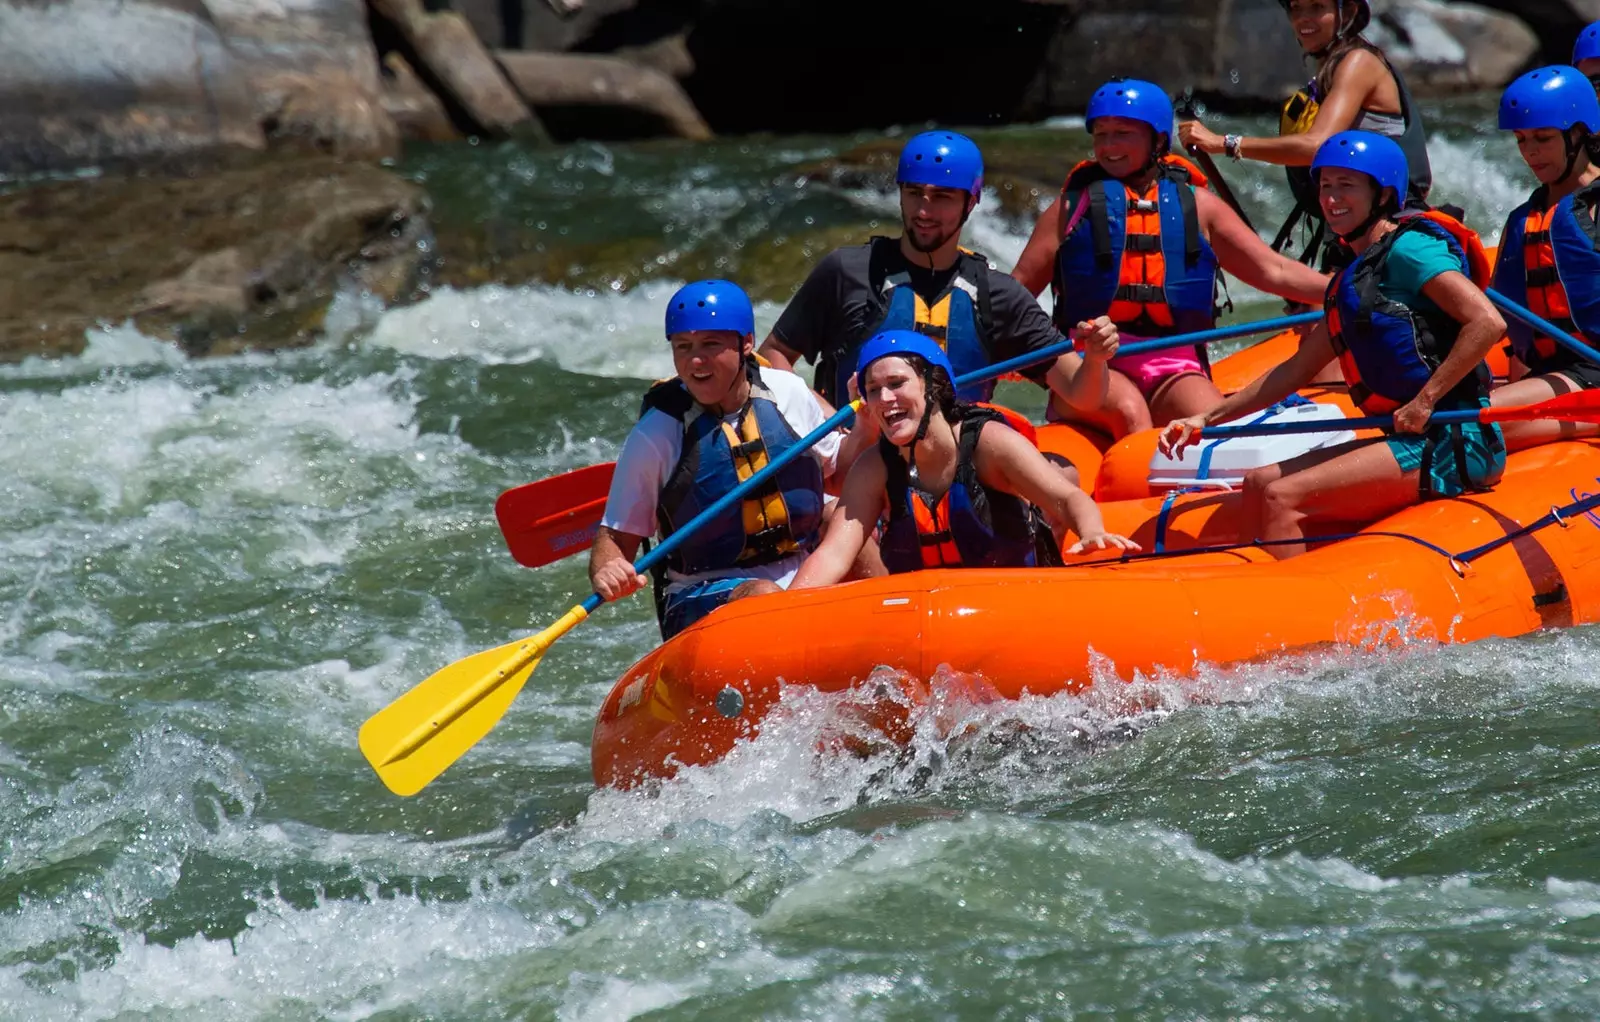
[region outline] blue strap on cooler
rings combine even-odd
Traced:
[[[1266,409],[1244,425],[1258,424],[1290,408],[1312,404],[1310,400],[1298,394],[1291,394],[1290,396]],[[1197,481],[1208,480],[1213,453],[1217,445],[1226,442],[1227,438],[1220,438],[1203,445],[1200,452],[1200,459],[1195,477]]]

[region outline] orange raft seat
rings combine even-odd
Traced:
[[[624,786],[721,759],[739,740],[753,736],[779,697],[780,685],[803,685],[830,692],[849,690],[882,666],[927,680],[942,666],[978,674],[1002,697],[1080,691],[1109,669],[1118,676],[1191,675],[1199,664],[1228,665],[1310,647],[1390,645],[1417,638],[1461,642],[1600,620],[1600,496],[1600,442],[1572,440],[1512,454],[1504,478],[1494,491],[1418,505],[1289,560],[1278,561],[1259,548],[1214,549],[1234,540],[1238,495],[1202,493],[1113,504],[1106,508],[1107,526],[1134,535],[1151,552],[1159,526],[1167,553],[1048,569],[934,570],[750,598],[726,605],[640,660],[619,679],[600,711],[593,738],[592,763],[597,783]],[[1025,637],[1060,636],[1046,643]]]

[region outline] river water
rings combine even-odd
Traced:
[[[341,296],[322,344],[300,352],[192,361],[124,326],[95,331],[83,357],[0,368],[0,1019],[488,1020],[493,1019],[1593,1018],[1600,1014],[1600,636],[1592,628],[1446,649],[1420,641],[1398,653],[1326,653],[999,707],[946,704],[904,758],[857,761],[816,752],[836,706],[796,693],[764,736],[722,763],[643,792],[595,791],[589,776],[588,733],[610,681],[657,639],[647,599],[605,608],[555,646],[497,729],[416,799],[390,796],[355,748],[360,723],[438,667],[546,624],[587,593],[581,558],[530,572],[507,557],[490,509],[503,488],[614,457],[646,381],[671,371],[658,326],[679,267],[723,263],[771,297],[797,282],[771,254],[826,229],[894,230],[892,197],[866,184],[797,183],[794,170],[861,140],[767,138],[688,146],[459,147],[415,153],[400,169],[428,183],[442,217],[549,240],[549,251],[621,251],[614,283],[576,254],[560,285],[440,285],[421,305],[385,312]],[[1434,111],[1437,199],[1462,202],[1482,229],[1499,222],[1530,184],[1481,103]],[[968,239],[1006,267],[1027,231],[988,196]],[[1068,123],[985,135],[991,144],[1082,152],[1081,127]],[[1224,167],[1262,222],[1285,209],[1276,174]],[[1016,642],[1086,642],[1063,607],[1061,630]],[[1241,315],[1274,307],[1235,288]],[[780,306],[758,307],[763,332]]]

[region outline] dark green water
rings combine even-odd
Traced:
[[[1460,647],[1309,657],[1000,707],[942,706],[903,762],[826,759],[814,751],[835,707],[797,694],[759,742],[651,792],[594,791],[588,775],[588,733],[609,682],[655,641],[645,600],[605,609],[555,647],[499,727],[420,797],[402,801],[382,789],[354,746],[359,723],[438,667],[546,624],[586,593],[580,561],[525,571],[507,557],[490,509],[503,488],[615,456],[645,381],[668,371],[659,308],[678,280],[718,265],[773,297],[797,282],[798,254],[893,216],[890,197],[858,182],[797,184],[795,172],[856,140],[758,139],[706,148],[576,146],[554,153],[468,147],[419,153],[406,166],[432,189],[443,221],[507,262],[560,260],[559,285],[441,287],[421,306],[384,313],[344,299],[324,345],[299,354],[194,362],[126,329],[97,332],[85,357],[0,370],[0,1019],[482,1020],[501,1019],[1592,1018],[1600,1014],[1600,637],[1591,629]],[[1477,223],[1497,222],[1527,187],[1512,151],[1471,104],[1438,115],[1434,154],[1442,199],[1464,200]],[[1007,266],[1026,235],[990,195],[969,239]],[[1064,128],[1004,131],[987,142],[1076,158],[1082,135]],[[1262,218],[1283,208],[1274,175],[1225,166]],[[1086,642],[1064,610],[1059,634],[1017,641]]]

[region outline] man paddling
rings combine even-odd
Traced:
[[[654,385],[645,396],[641,417],[624,442],[589,562],[594,591],[608,601],[632,594],[646,583],[631,565],[645,537],[670,535],[819,426],[827,417],[813,392],[793,373],[759,365],[754,355],[754,315],[746,292],[727,280],[708,280],[685,285],[668,302],[664,329],[672,348],[676,377]],[[815,542],[823,517],[823,482],[836,466],[841,437],[834,433],[786,466],[767,486],[697,530],[668,560],[664,576],[657,579],[657,610],[664,638],[669,638],[731,600],[785,588]]]
[[[960,231],[980,200],[983,176],[982,155],[973,141],[953,132],[933,131],[911,138],[901,153],[896,175],[904,233],[898,238],[876,237],[866,244],[835,250],[814,268],[761,346],[761,354],[779,368],[791,368],[803,358],[817,365],[815,387],[835,406],[847,401],[857,351],[867,339],[885,330],[913,330],[938,340],[959,377],[995,362],[1059,343],[1063,338],[1037,303],[1012,277],[991,268],[985,258],[960,248]],[[1117,349],[1116,330],[1104,318],[1071,326],[1084,354],[1071,353],[1022,372],[1036,382],[1045,384],[1071,406],[1092,409],[1104,403],[1108,376],[1106,365]],[[993,381],[961,390],[962,400],[984,401],[993,393]]]

